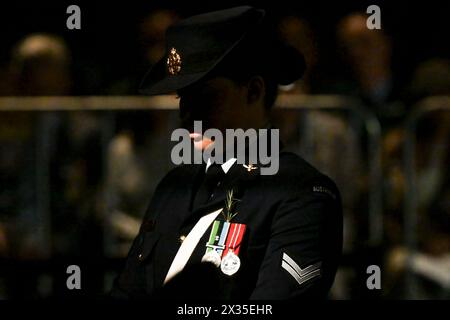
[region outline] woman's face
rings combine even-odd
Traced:
[[[230,79],[223,77],[213,77],[215,78],[206,79],[188,87],[178,91],[178,95],[180,99],[180,116],[184,126],[192,133],[194,121],[202,121],[202,129],[216,128],[223,132],[228,128],[237,128],[243,112],[245,112],[247,105],[247,89],[244,85],[240,85]]]

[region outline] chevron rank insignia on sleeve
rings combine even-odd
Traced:
[[[299,285],[301,285],[306,282],[315,278],[321,276],[321,262],[317,262],[302,269],[290,256],[283,252],[281,267],[285,270],[296,280]]]

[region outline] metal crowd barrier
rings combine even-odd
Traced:
[[[368,246],[375,247],[380,245],[383,239],[383,217],[382,194],[382,177],[381,154],[381,128],[378,120],[373,113],[369,110],[357,99],[345,96],[327,95],[281,95],[277,101],[277,106],[281,108],[328,111],[335,110],[348,110],[361,118],[368,136],[368,154],[367,156],[369,175],[368,198],[369,196],[368,217],[369,226],[368,231]]]
[[[404,164],[406,183],[404,201],[404,241],[409,253],[406,264],[411,266],[413,254],[417,252],[418,246],[418,220],[419,216],[417,176],[416,167],[416,131],[419,121],[425,116],[432,112],[439,111],[450,111],[450,96],[435,96],[424,99],[416,104],[406,121],[405,126]],[[417,278],[409,268],[407,268],[405,287],[405,291],[409,298],[414,299],[418,299],[418,287]]]
[[[280,95],[277,100],[277,108],[323,111],[349,111],[361,118],[368,136],[369,199],[368,214],[369,225],[368,244],[372,246],[380,245],[383,237],[382,204],[382,190],[381,147],[381,132],[380,125],[374,114],[364,107],[360,101],[349,97],[330,95]],[[173,96],[157,96],[153,97],[133,96],[87,96],[71,97],[0,97],[0,111],[89,111],[128,110],[178,110],[178,100]],[[39,153],[37,159],[37,182],[42,186],[48,186],[48,168],[46,154]],[[38,211],[45,221],[49,220],[49,210],[48,189],[44,187],[38,190]],[[111,128],[106,121],[103,131],[105,141],[111,137]],[[42,230],[42,236],[44,240],[50,234],[51,226],[47,224]],[[41,139],[45,141],[45,130]]]
[[[130,96],[82,96],[78,97],[72,96],[41,96],[39,97],[0,97],[0,118],[2,112],[45,112],[68,111],[101,111],[124,110],[167,110],[176,109],[177,100],[172,96],[144,97],[140,96],[136,97]],[[36,167],[35,184],[40,187],[36,189],[36,212],[40,222],[40,227],[36,229],[36,235],[40,242],[45,247],[40,248],[44,256],[51,257],[51,241],[50,239],[52,230],[51,225],[49,190],[49,161],[48,154],[45,150],[46,142],[49,141],[51,133],[45,123],[40,126],[40,134],[35,141],[37,147],[35,167]],[[101,133],[102,145],[102,154],[107,155],[106,150],[108,142],[113,136],[113,124],[111,120],[107,118],[102,123]],[[102,168],[107,168],[105,163]]]

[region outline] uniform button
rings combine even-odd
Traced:
[[[138,255],[138,258],[141,262],[143,259],[143,254],[141,253]]]
[[[181,235],[179,238],[179,239],[181,243],[185,240],[186,236],[185,235]]]

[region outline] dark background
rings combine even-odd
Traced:
[[[138,55],[139,49],[138,24],[152,9],[165,8],[178,12],[181,17],[223,8],[246,4],[266,9],[271,15],[295,14],[309,21],[320,39],[321,51],[330,73],[340,72],[340,64],[333,49],[336,45],[335,34],[335,25],[340,18],[353,11],[364,11],[371,4],[379,5],[381,9],[382,28],[392,37],[394,48],[393,67],[404,81],[409,77],[412,70],[419,62],[432,57],[446,57],[450,56],[447,34],[449,29],[448,21],[449,7],[446,1],[279,1],[268,3],[257,1],[213,1],[203,2],[189,1],[101,2],[81,1],[35,2],[19,1],[13,3],[9,1],[1,4],[0,23],[1,46],[0,57],[0,66],[8,61],[11,47],[22,38],[30,33],[44,32],[60,35],[66,40],[73,55],[74,77],[80,81],[75,81],[74,95],[102,94],[105,87],[115,80],[134,74],[144,74],[146,70],[140,69]],[[81,30],[67,30],[66,25],[66,8],[73,3],[79,5],[81,10]]]
[[[392,79],[398,92],[381,104],[381,111],[391,110],[392,102],[405,106],[399,117],[391,121],[379,117],[381,129],[379,148],[383,154],[383,214],[385,221],[385,238],[375,249],[365,243],[369,199],[367,153],[367,138],[362,131],[361,119],[351,114],[309,114],[302,109],[281,113],[278,120],[289,129],[294,145],[306,135],[305,141],[320,138],[315,149],[304,149],[302,156],[334,179],[341,177],[340,193],[356,194],[346,211],[356,218],[348,221],[355,226],[354,248],[344,256],[342,267],[348,271],[347,279],[336,286],[345,289],[336,296],[345,299],[359,299],[384,297],[397,299],[409,296],[397,289],[405,288],[401,270],[389,271],[388,263],[382,265],[383,279],[392,289],[383,284],[383,292],[368,292],[366,285],[366,266],[396,260],[392,248],[404,249],[404,232],[408,226],[403,219],[403,199],[412,199],[404,185],[407,180],[403,150],[407,130],[406,121],[414,111],[410,106],[422,98],[433,95],[448,95],[450,77],[442,77],[435,91],[433,79],[440,79],[435,69],[425,74],[425,92],[419,91],[415,101],[406,89],[412,81],[417,67],[430,60],[444,59],[450,74],[448,60],[450,55],[448,18],[450,11],[446,1],[274,1],[270,4],[259,1],[206,1],[166,1],[141,2],[43,1],[3,1],[0,5],[0,73],[0,95],[30,96],[18,91],[2,91],[3,84],[11,82],[7,72],[12,60],[12,49],[23,39],[31,34],[44,33],[60,36],[70,51],[71,89],[61,94],[78,96],[137,95],[138,82],[148,70],[148,63],[143,58],[144,43],[140,27],[148,14],[159,9],[170,9],[181,17],[246,4],[265,9],[275,20],[288,15],[294,15],[309,22],[318,44],[318,82],[316,87],[299,96],[314,99],[316,94],[350,94],[360,99],[358,91],[332,91],[335,84],[345,87],[347,82],[356,82],[340,52],[336,34],[338,22],[348,14],[358,11],[364,13],[369,5],[376,4],[381,8],[382,32],[387,34],[392,45]],[[83,271],[82,295],[98,296],[108,291],[112,280],[123,267],[123,249],[120,257],[108,255],[103,233],[111,227],[108,223],[111,210],[104,205],[103,192],[111,185],[106,167],[107,162],[120,163],[122,158],[104,152],[125,138],[129,139],[133,154],[154,169],[141,177],[148,183],[157,183],[170,165],[161,150],[167,147],[169,127],[177,124],[177,109],[167,113],[150,110],[135,110],[131,104],[128,110],[57,112],[18,112],[12,109],[0,114],[0,129],[8,127],[0,136],[0,160],[14,154],[24,162],[13,166],[17,175],[7,169],[0,173],[0,201],[4,193],[12,195],[17,201],[4,207],[15,214],[6,214],[0,209],[0,298],[60,297],[71,294],[65,286],[67,264],[78,264]],[[435,251],[450,253],[449,212],[449,141],[450,123],[443,112],[427,116],[415,132],[419,141],[416,152],[418,163],[417,172],[426,173],[436,168],[442,184],[420,212],[425,216],[433,212],[444,212],[430,227],[421,229],[419,236],[423,238],[421,250],[430,255]],[[32,236],[41,216],[22,214],[20,205],[28,201],[31,212],[38,207],[22,192],[24,187],[34,197],[41,189],[51,204],[50,212],[54,232],[51,243],[55,253],[50,257],[36,255],[34,247],[26,243],[24,253],[20,255],[19,245],[27,231]],[[36,154],[45,154],[45,150],[54,150],[49,159],[51,166],[48,187],[34,183],[41,172]],[[81,30],[67,30],[67,6],[77,4],[81,10]],[[427,279],[421,279],[424,293],[431,287],[430,297],[449,297]],[[314,161],[314,153],[320,154],[329,151],[329,173]],[[145,203],[151,198],[151,187],[138,190]],[[2,257],[2,225],[4,221],[7,247]],[[125,208],[136,202],[134,190],[123,204]],[[379,106],[367,106],[376,119]],[[118,83],[127,85],[126,90],[113,90]],[[135,217],[139,222],[144,210],[137,209]],[[432,184],[426,179],[421,188],[429,189]],[[435,154],[441,154],[437,162],[431,161]]]

